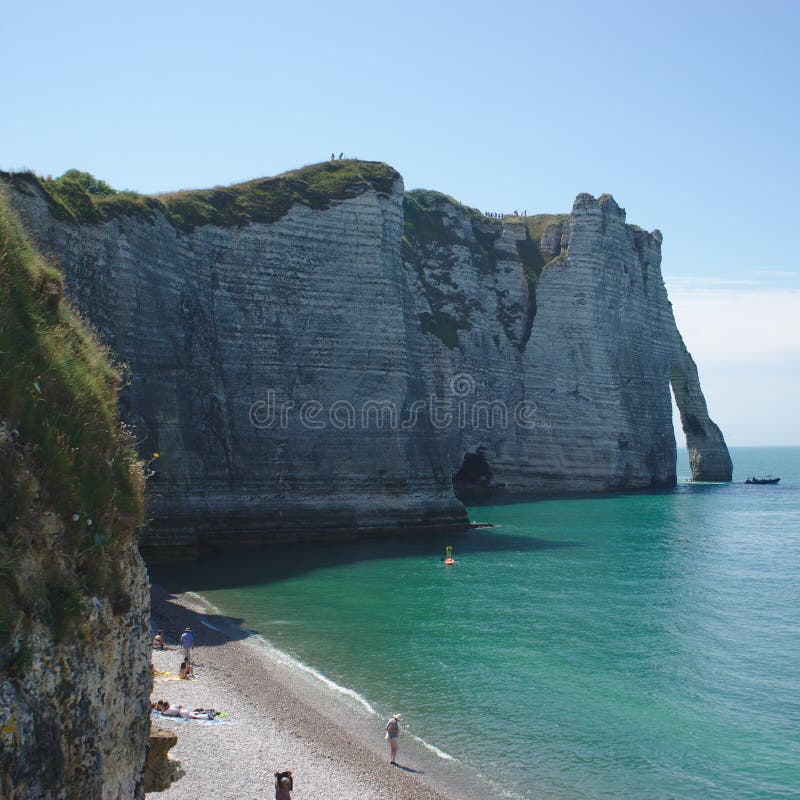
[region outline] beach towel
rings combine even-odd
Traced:
[[[198,716],[192,717],[186,717],[168,713],[166,715],[157,709],[153,709],[153,713],[158,715],[163,718],[168,719],[172,719],[186,721],[199,721],[203,722],[220,720],[229,718],[230,714],[227,712],[212,711],[213,717],[210,719]],[[204,714],[205,711],[194,710],[188,713],[197,714]]]
[[[165,716],[156,711],[152,712],[158,715],[162,721],[170,721],[181,724],[186,723],[197,723],[201,725],[216,726],[234,726],[240,723],[227,719],[223,719],[220,717],[228,717],[228,713],[218,714],[216,718],[212,720],[204,719],[192,719],[180,717]]]

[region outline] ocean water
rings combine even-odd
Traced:
[[[406,731],[489,777],[509,796],[529,798],[736,799],[800,797],[800,448],[734,448],[734,484],[680,484],[674,491],[511,504],[469,509],[472,519],[498,526],[457,536],[281,546],[256,553],[222,554],[170,572],[185,571],[188,586],[277,646],[340,685],[356,691],[382,715],[402,711]],[[783,476],[779,486],[746,486],[745,476],[770,472]],[[448,542],[458,562],[446,568],[440,559]],[[679,476],[689,476],[684,453],[679,454]]]

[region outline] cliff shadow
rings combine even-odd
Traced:
[[[443,558],[445,546],[451,545],[457,557],[494,552],[526,552],[580,546],[572,542],[554,541],[502,532],[496,528],[450,533],[395,535],[358,539],[270,543],[258,548],[218,551],[200,556],[190,561],[148,564],[152,582],[161,586],[168,586],[173,593],[209,591],[272,583],[303,575],[313,571],[365,561],[421,557],[437,561]],[[213,615],[202,615],[211,621]]]
[[[253,633],[241,627],[243,619],[235,617],[196,611],[181,604],[175,594],[169,591],[159,584],[153,583],[150,592],[152,633],[163,629],[164,639],[168,647],[176,649],[176,665],[183,655],[178,645],[181,633],[188,627],[194,633],[197,640],[205,647],[216,647],[232,640],[241,640],[249,637]]]

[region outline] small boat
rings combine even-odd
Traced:
[[[747,484],[765,485],[772,484],[776,484],[780,481],[780,477],[774,477],[771,476],[767,477],[748,477],[745,482]]]

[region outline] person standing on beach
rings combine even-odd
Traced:
[[[399,714],[394,714],[389,720],[386,725],[386,737],[388,740],[390,748],[390,763],[396,766],[396,760],[399,744],[399,735],[400,729],[399,722],[403,717]]]
[[[184,651],[185,660],[189,661],[191,657],[191,652],[194,646],[194,638],[190,628],[186,627],[180,638],[180,643]]]
[[[276,786],[275,796],[277,800],[291,800],[291,792],[293,789],[293,779],[291,771],[287,771],[283,772],[275,772]]]

